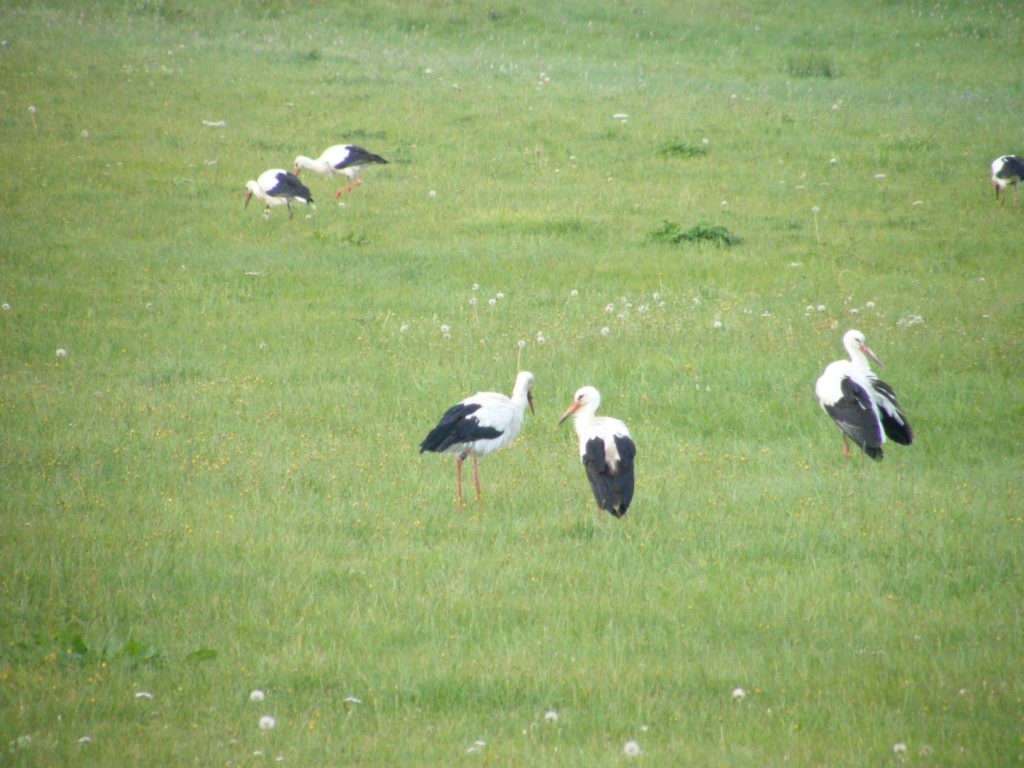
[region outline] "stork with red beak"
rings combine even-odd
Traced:
[[[577,391],[571,404],[560,419],[559,425],[571,416],[574,420],[574,428],[578,438],[581,459],[596,502],[599,508],[619,518],[625,515],[631,503],[634,492],[634,467],[636,448],[626,425],[620,419],[595,415],[602,398],[594,386],[584,386]]]
[[[420,452],[431,452],[456,454],[458,505],[463,506],[462,477],[462,463],[471,455],[473,462],[473,477],[478,502],[482,497],[478,468],[478,458],[495,452],[512,443],[522,428],[526,407],[533,411],[532,390],[535,378],[531,372],[521,371],[517,376],[511,397],[495,392],[479,392],[462,400],[448,409],[420,445]]]
[[[301,155],[297,156],[294,163],[294,172],[297,177],[303,169],[309,169],[326,178],[336,175],[345,175],[350,182],[344,187],[337,190],[335,194],[336,199],[363,183],[359,176],[359,171],[362,166],[374,163],[387,165],[387,160],[356,145],[335,145],[328,148],[316,159]]]
[[[1024,179],[1024,159],[1013,155],[1006,155],[995,159],[991,164],[991,177],[997,199],[1001,207],[1005,204],[1006,188],[1011,185],[1014,190],[1014,200],[1015,208],[1019,208],[1019,186]]]
[[[856,330],[848,330],[842,339],[850,359],[831,362],[816,383],[815,391],[822,408],[829,414],[844,433],[844,455],[850,457],[849,439],[854,441],[870,459],[883,459],[883,446],[887,439],[902,445],[910,445],[914,439],[912,429],[890,386],[877,378],[871,369],[869,359],[881,367],[881,363],[866,342],[864,334]]]
[[[269,219],[271,207],[286,205],[289,211],[289,218],[294,217],[291,205],[292,200],[304,204],[312,204],[313,200],[310,190],[300,182],[296,176],[282,169],[271,169],[264,172],[255,180],[251,180],[246,183],[245,208],[254,196],[265,204],[265,208],[263,216],[264,220]]]

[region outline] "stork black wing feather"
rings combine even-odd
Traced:
[[[493,427],[481,426],[475,414],[482,406],[478,403],[458,403],[445,412],[437,425],[428,434],[420,446],[420,451],[444,452],[450,447],[477,440],[497,438],[501,435],[502,431]]]
[[[338,170],[353,166],[360,166],[372,163],[387,164],[387,160],[358,146],[350,145],[348,148],[348,153],[344,160],[333,166]]]
[[[617,466],[609,466],[606,457],[606,447],[603,439],[595,438],[587,441],[582,459],[595,499],[600,508],[619,518],[625,515],[631,502],[634,489],[634,474],[633,465],[636,453],[635,445],[630,438],[616,434],[615,441],[620,458]]]
[[[881,460],[883,456],[882,443],[882,428],[873,408],[869,393],[849,378],[844,378],[841,383],[843,397],[833,404],[825,405],[825,409],[843,431],[872,459]]]

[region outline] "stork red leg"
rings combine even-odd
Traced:
[[[465,454],[458,456],[456,464],[457,468],[457,482],[458,492],[457,498],[459,507],[463,505],[462,480],[462,465],[465,459]]]
[[[475,489],[476,487],[477,500],[480,501],[482,497],[482,492],[478,472],[478,463],[477,458],[474,454],[473,461],[473,470]]]

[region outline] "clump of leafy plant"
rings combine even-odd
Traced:
[[[706,144],[690,144],[680,141],[665,143],[659,150],[658,154],[663,157],[687,159],[701,157],[707,154],[708,148]]]
[[[676,244],[689,243],[708,244],[725,247],[736,245],[742,242],[742,238],[729,231],[726,227],[719,225],[699,224],[683,231],[680,226],[673,222],[666,221],[650,235],[653,242]]]
[[[800,57],[791,57],[788,61],[788,71],[791,77],[835,79],[840,75],[837,65],[826,55],[807,55]]]

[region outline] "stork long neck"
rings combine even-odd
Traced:
[[[597,404],[593,403],[587,403],[579,408],[574,415],[574,428],[577,434],[582,434],[597,418],[596,416]]]
[[[866,355],[862,352],[859,346],[855,343],[851,343],[848,347],[849,356],[852,364],[860,370],[870,373],[871,367]]]
[[[330,164],[327,160],[313,159],[305,156],[301,156],[297,159],[296,164],[303,168],[311,170],[319,174],[324,174],[329,173],[332,169]]]

